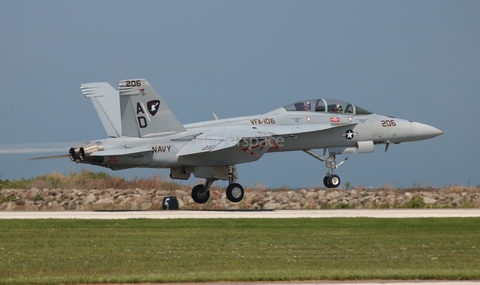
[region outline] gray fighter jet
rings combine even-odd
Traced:
[[[118,91],[105,82],[84,84],[81,87],[83,94],[91,99],[103,125],[108,135],[113,138],[93,141],[72,147],[69,151],[69,157],[73,162],[96,165],[116,170],[136,167],[147,168],[170,168],[170,178],[187,180],[191,174],[198,178],[206,179],[205,183],[194,187],[191,194],[194,201],[198,203],[206,203],[210,196],[209,188],[215,180],[228,180],[229,184],[226,190],[227,197],[232,202],[240,202],[244,196],[244,189],[237,181],[236,164],[258,161],[266,152],[272,153],[286,151],[302,151],[324,162],[328,171],[323,181],[326,187],[333,188],[340,186],[340,178],[334,172],[345,160],[337,164],[336,156],[341,154],[364,153],[373,152],[375,145],[384,143],[386,151],[390,144],[428,139],[441,135],[442,131],[429,125],[372,113],[355,105],[338,100],[328,99],[313,99],[301,101],[282,107],[261,115],[221,119],[184,125],[182,125],[146,79],[120,80]],[[322,156],[311,149],[323,149]]]

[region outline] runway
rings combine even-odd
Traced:
[[[226,282],[218,283],[186,283],[164,284],[160,285],[191,285],[195,284],[202,285],[380,285],[378,284],[387,285],[476,285],[480,284],[480,281],[425,281],[421,280],[409,281],[384,281],[381,280],[377,281],[309,281],[301,282],[297,281],[287,282],[258,282],[244,283],[238,282],[224,283]],[[145,284],[137,284],[140,285],[147,285]],[[148,284],[151,285],[158,285],[156,284]]]
[[[0,211],[0,219],[203,219],[226,218],[336,218],[340,217],[347,218],[365,217],[370,218],[451,218],[480,217],[480,209],[404,209],[360,210],[352,210],[342,209],[340,210],[288,210],[254,211],[231,210],[223,211],[181,211],[177,210],[165,211]]]
[[[476,285],[480,284],[479,281],[425,281],[421,280],[409,281],[393,281],[388,280],[384,281],[307,281],[303,282],[299,281],[269,282],[254,282],[244,283],[240,282],[216,283],[162,283],[161,285],[176,285],[187,284],[191,285],[195,284],[202,285],[378,285],[382,284],[395,285]],[[150,285],[159,285],[161,284],[149,284]]]

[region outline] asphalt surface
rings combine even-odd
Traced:
[[[172,219],[181,218],[185,219],[212,218],[324,218],[347,217],[352,218],[359,217],[382,218],[429,218],[452,217],[480,217],[480,209],[425,209],[363,210],[343,210],[282,210],[260,211],[238,210],[214,211],[181,211],[177,210],[163,211],[0,211],[0,219],[136,219],[140,218],[155,219]]]
[[[147,283],[149,284],[139,283],[135,285],[480,285],[480,280],[476,281],[445,281],[441,280],[437,281],[430,281],[416,280],[410,281],[380,280],[370,281],[365,281],[297,281],[268,282],[230,282],[208,283],[209,282],[201,283]],[[128,284],[118,284],[121,285],[130,285]]]

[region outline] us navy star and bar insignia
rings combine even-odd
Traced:
[[[342,137],[346,137],[347,140],[351,140],[352,139],[359,134],[357,133],[359,132],[353,132],[352,130],[348,130],[344,133],[342,133]]]

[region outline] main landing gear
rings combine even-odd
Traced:
[[[328,158],[326,158],[320,155],[309,149],[303,151],[306,152],[306,153],[324,162],[325,162],[325,166],[329,169],[326,175],[323,180],[325,187],[330,188],[336,188],[340,185],[341,181],[340,177],[339,176],[335,174],[335,169],[336,169],[345,162],[348,158],[348,157],[344,160],[338,164],[336,164],[336,159],[335,161],[336,156],[332,152]]]
[[[236,183],[237,175],[235,166],[229,166],[228,175],[229,184],[226,190],[226,195],[228,199],[232,202],[236,203],[241,201],[244,197],[245,192],[243,187],[240,184]],[[202,204],[206,203],[209,199],[210,195],[210,188],[213,183],[216,179],[206,179],[205,184],[200,184],[195,186],[192,190],[191,196],[193,200],[197,203]]]

